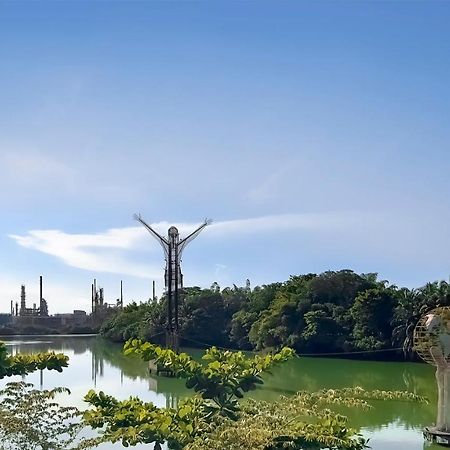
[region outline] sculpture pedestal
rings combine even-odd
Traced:
[[[179,348],[179,338],[178,334],[174,331],[166,331],[166,348],[170,349],[176,352],[178,352]]]
[[[441,351],[433,347],[430,352],[437,367],[436,374],[435,372],[438,390],[438,407],[436,425],[432,427],[426,427],[423,432],[425,438],[430,441],[450,448],[450,368],[443,356]]]
[[[450,447],[450,432],[441,431],[439,430],[435,427],[427,427],[423,430],[423,434],[425,438],[429,441],[446,447]]]

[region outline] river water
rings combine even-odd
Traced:
[[[434,422],[436,413],[436,388],[433,368],[425,364],[411,363],[375,362],[319,358],[298,358],[274,370],[273,375],[265,376],[265,386],[251,394],[256,399],[274,400],[280,395],[288,395],[300,390],[316,391],[323,388],[362,387],[366,389],[407,390],[429,398],[429,404],[394,401],[371,402],[375,407],[369,411],[346,411],[352,426],[361,429],[363,435],[370,438],[369,445],[375,450],[436,450],[443,447],[424,445],[421,428]],[[121,353],[121,346],[93,336],[48,336],[30,337],[16,337],[3,338],[10,353],[50,351],[62,352],[70,357],[69,367],[61,373],[50,371],[28,375],[24,380],[46,389],[58,386],[68,387],[71,391],[71,396],[63,402],[85,409],[83,398],[89,389],[101,390],[123,400],[132,395],[160,406],[174,405],[179,398],[189,394],[182,380],[152,376],[148,374],[146,363],[135,357],[125,356]],[[119,444],[103,444],[99,450],[115,450],[123,447]],[[15,377],[0,381],[0,387],[8,381],[18,381],[22,377]],[[151,445],[133,447],[137,450],[151,450]],[[199,353],[197,349],[191,352]]]

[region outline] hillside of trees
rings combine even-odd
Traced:
[[[413,329],[419,318],[434,307],[450,305],[450,284],[444,281],[431,282],[422,287],[414,289],[402,288],[377,279],[377,273],[357,274],[349,270],[342,270],[313,274],[291,276],[289,280],[251,288],[249,281],[245,287],[227,287],[222,289],[216,282],[208,290],[197,287],[185,288],[180,308],[180,334],[182,338],[182,345],[204,347],[211,345],[234,349],[252,350],[271,349],[289,346],[299,354],[361,352],[404,347],[406,351],[411,348]],[[132,336],[158,343],[164,343],[166,305],[164,296],[161,300],[129,305],[103,325],[101,332],[106,338],[116,341],[125,341]],[[390,353],[376,352],[364,356],[377,357]],[[398,351],[396,358],[402,357],[403,353]]]

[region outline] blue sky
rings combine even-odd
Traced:
[[[120,279],[124,280],[126,300],[149,298],[153,278],[160,293],[163,286],[163,263],[160,247],[131,217],[136,211],[164,232],[170,224],[179,224],[183,235],[208,216],[215,222],[184,251],[183,269],[187,285],[244,284],[247,277],[254,285],[287,279],[292,274],[349,268],[359,272],[374,272],[396,284],[415,287],[435,279],[448,279],[450,272],[449,202],[450,136],[450,2],[419,2],[301,1],[215,2],[4,2],[0,3],[0,176],[2,219],[0,223],[0,310],[8,311],[10,299],[18,300],[21,282],[26,284],[30,304],[37,299],[39,274],[45,276],[45,293],[51,313],[89,307],[91,278],[96,277],[110,302],[118,297]]]

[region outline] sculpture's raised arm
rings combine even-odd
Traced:
[[[149,225],[141,218],[140,214],[134,214],[134,219],[141,223],[150,233],[151,235],[157,239],[163,248],[165,253],[166,254],[167,254],[169,243],[167,239],[162,236],[158,233]]]
[[[196,237],[197,237],[200,232],[208,225],[212,223],[212,219],[205,219],[205,221],[199,227],[186,237],[180,241],[178,245],[179,250],[179,254],[180,256],[183,250],[189,242],[190,242]]]

